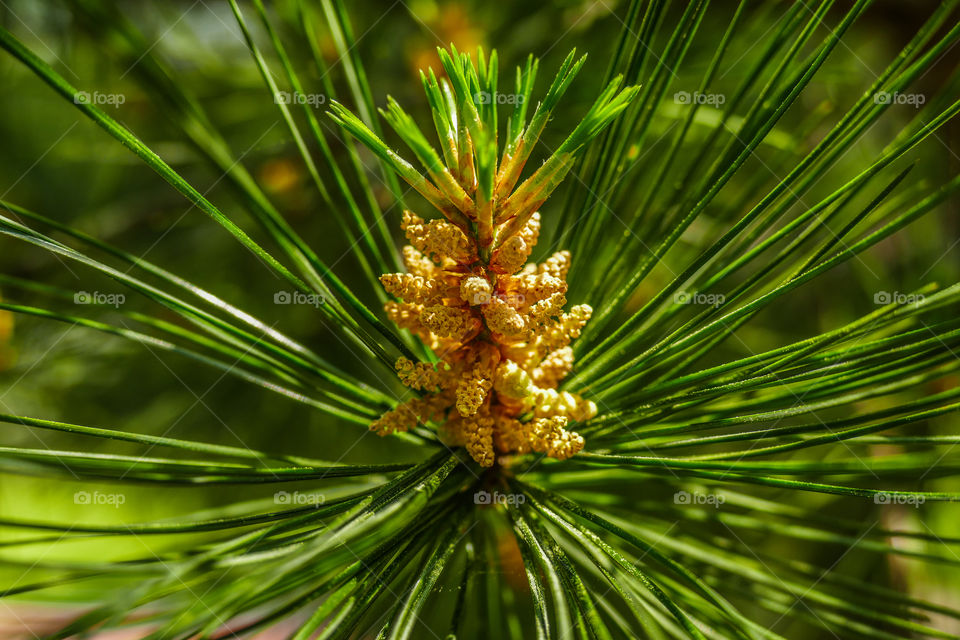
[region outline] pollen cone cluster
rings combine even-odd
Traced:
[[[426,222],[407,210],[402,225],[410,244],[402,248],[407,273],[386,274],[380,279],[387,292],[399,300],[386,303],[386,311],[393,323],[418,335],[441,359],[437,365],[402,358],[395,363],[401,380],[408,388],[425,392],[381,416],[371,427],[382,436],[431,421],[441,424],[441,434],[449,444],[463,445],[480,465],[493,466],[497,454],[539,452],[558,459],[570,458],[584,446],[583,437],[568,429],[569,423],[588,419],[596,414],[595,403],[555,387],[571,370],[574,356],[569,345],[590,318],[591,308],[581,304],[565,312],[566,274],[571,260],[568,251],[557,252],[540,265],[526,263],[539,234],[540,218],[535,212],[516,234],[500,239],[485,261],[475,238],[459,226],[443,219]]]
[[[568,427],[596,415],[595,404],[557,387],[573,368],[572,342],[592,315],[590,307],[581,304],[565,311],[570,254],[561,250],[539,265],[527,263],[540,233],[540,208],[569,172],[587,143],[607,127],[638,93],[639,87],[620,88],[622,77],[613,78],[569,135],[530,175],[521,181],[524,169],[555,107],[585,62],[571,51],[557,70],[543,99],[534,106],[533,89],[539,63],[532,56],[516,71],[512,110],[504,129],[500,127],[496,52],[477,51],[476,60],[453,47],[437,50],[446,77],[438,78],[432,69],[420,73],[440,145],[439,154],[414,121],[392,97],[381,114],[416,157],[424,173],[398,155],[354,113],[332,100],[330,116],[444,216],[428,222],[409,210],[403,213],[402,227],[410,244],[402,249],[407,272],[382,275],[381,283],[395,299],[384,307],[393,323],[418,335],[437,357],[437,363],[413,362],[402,357],[395,365],[400,379],[418,394],[376,420],[371,428],[382,435],[409,430],[418,424],[435,423],[446,442],[464,446],[480,465],[493,466],[498,454],[538,452],[559,459],[570,458],[584,447],[584,439]]]

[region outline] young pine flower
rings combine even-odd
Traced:
[[[525,165],[554,108],[585,61],[569,55],[527,124],[526,115],[538,64],[531,56],[517,75],[514,112],[509,119],[502,155],[497,142],[497,54],[478,51],[477,63],[453,49],[439,51],[447,78],[438,80],[432,70],[421,76],[441,143],[439,155],[412,120],[392,98],[383,116],[411,149],[426,172],[425,176],[386,146],[363,122],[336,102],[331,116],[345,129],[370,148],[444,216],[428,222],[412,211],[404,211],[401,226],[409,243],[402,251],[406,273],[384,274],[380,279],[385,291],[398,300],[385,304],[386,315],[398,326],[417,335],[437,356],[437,365],[400,358],[395,365],[402,384],[424,395],[405,401],[370,425],[380,435],[409,430],[419,424],[438,423],[441,436],[450,444],[464,446],[478,464],[492,467],[499,454],[538,452],[557,459],[567,459],[583,449],[584,439],[569,427],[597,415],[595,403],[557,387],[574,366],[571,345],[591,316],[591,307],[579,304],[564,312],[571,254],[559,250],[539,265],[527,262],[540,235],[540,207],[569,171],[578,152],[626,107],[638,88],[619,90],[619,76],[603,91],[579,125],[538,169],[517,187]]]

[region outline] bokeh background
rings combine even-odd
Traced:
[[[175,272],[295,336],[365,380],[381,374],[329,333],[312,307],[273,303],[283,285],[228,235],[133,156],[5,53],[0,58],[0,197],[83,230]],[[399,442],[382,439],[184,359],[76,326],[0,314],[0,412],[322,457],[368,462],[416,458],[417,452]],[[376,104],[391,94],[423,124],[430,120],[416,71],[438,64],[435,47],[451,42],[470,52],[478,45],[499,50],[503,79],[531,52],[542,59],[539,92],[570,48],[589,53],[588,63],[547,132],[546,143],[555,147],[595,97],[627,6],[615,0],[531,2],[358,0],[348,4]],[[297,230],[369,306],[378,301],[314,187],[246,48],[228,4],[214,0],[180,2],[122,2],[117,6],[209,113],[226,140]],[[221,175],[205,163],[140,82],[143,69],[94,21],[55,0],[6,0],[0,4],[0,20],[80,89],[123,96],[123,103],[108,109],[217,205],[266,243]],[[871,309],[879,284],[905,293],[926,282],[956,283],[960,269],[960,208],[955,201],[766,312],[741,335],[751,349],[769,348],[848,321]],[[852,103],[908,40],[935,2],[878,2],[855,27],[764,146],[806,149],[827,131],[831,113]],[[29,477],[29,470],[0,466],[0,513],[3,517],[86,522],[146,521],[217,505],[245,490],[252,499],[270,497],[266,491],[243,488],[128,488],[123,506],[76,505],[74,492],[99,488],[64,475],[61,484]],[[120,285],[23,243],[0,236],[0,274],[89,292],[126,293],[125,310],[158,310]],[[960,604],[960,584],[948,570],[896,560],[896,566],[873,567],[865,560],[859,572],[880,571],[884,580],[936,601]],[[830,192],[876,157],[894,133],[917,114],[905,104],[894,109],[837,163],[835,183],[825,180],[814,191]],[[954,121],[911,157],[917,164],[908,180],[942,183],[960,170],[960,128]],[[784,8],[784,2],[757,2],[727,59],[747,61]],[[691,91],[714,50],[714,39],[726,27],[721,9],[696,40],[673,86]],[[65,449],[104,446],[93,440],[6,426],[0,427],[0,445]],[[657,144],[681,111],[668,100],[661,108],[629,179],[644,181],[645,153],[653,161]],[[915,91],[931,96],[955,88],[958,53],[954,50],[919,81]],[[790,168],[765,164],[763,147],[717,205],[736,206],[737,184],[774,179]],[[889,526],[939,524],[942,530],[951,513],[933,507],[922,512],[891,509]],[[165,540],[90,542],[83,553],[116,557]],[[317,43],[340,95],[349,95],[331,37],[320,30]],[[374,182],[390,227],[399,240],[399,211],[376,174]],[[715,226],[700,222],[685,241],[691,248],[716,235],[725,218],[718,214]],[[39,300],[43,293],[27,291],[0,280],[0,297],[13,300]],[[306,44],[291,30],[284,39],[295,60],[310,60]],[[24,579],[28,567],[0,565],[0,587]],[[0,548],[3,557],[26,561],[37,556],[38,546]],[[323,80],[310,64],[297,64],[302,80],[317,89]],[[294,2],[268,3],[280,18],[294,19]],[[80,585],[57,596],[74,601],[96,596]],[[75,546],[46,548],[47,559],[77,554]],[[956,433],[957,418],[946,417],[928,428]],[[0,526],[0,544],[18,540],[24,532]],[[736,85],[736,69],[718,77],[718,89]],[[639,297],[648,296],[668,274],[651,277]],[[802,553],[836,555],[837,548],[805,546]],[[65,299],[48,303],[70,312],[86,311]],[[330,137],[336,135],[331,121],[320,118]],[[104,450],[123,452],[133,450],[118,444]],[[798,554],[785,547],[767,553]],[[0,603],[0,637],[6,620]],[[844,563],[861,562],[854,553]]]

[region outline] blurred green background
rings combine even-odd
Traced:
[[[6,54],[0,55],[0,192],[2,198],[95,235],[185,277],[294,336],[364,380],[384,373],[334,338],[310,306],[274,304],[274,294],[285,289],[260,263],[138,160]],[[0,320],[0,412],[335,459],[369,462],[416,458],[414,449],[317,414],[303,406],[175,356],[66,324],[4,314]],[[391,94],[422,124],[430,120],[416,70],[437,65],[436,46],[452,42],[462,50],[497,48],[504,83],[530,52],[541,58],[540,90],[572,47],[591,55],[546,135],[546,144],[555,147],[595,97],[625,11],[625,2],[568,0],[549,2],[392,2],[350,2],[357,43],[378,106]],[[196,96],[235,152],[299,232],[369,306],[378,306],[376,297],[311,182],[249,54],[226,1],[124,2],[117,6]],[[244,212],[224,178],[205,163],[140,83],[142,68],[93,22],[82,19],[65,2],[6,0],[0,13],[3,23],[83,91],[123,96],[123,104],[106,108],[257,239],[271,246]],[[870,309],[880,282],[905,293],[928,281],[956,282],[960,273],[960,212],[955,201],[863,256],[777,304],[741,333],[745,349],[769,348],[849,321]],[[717,201],[716,226],[699,222],[685,240],[688,250],[714,235],[743,204],[737,199],[738,185],[773,182],[790,168],[765,163],[764,153],[778,159],[776,146],[808,150],[835,119],[829,114],[852,103],[900,49],[936,2],[880,2],[859,22],[767,142]],[[4,517],[92,522],[154,520],[213,505],[247,490],[251,500],[270,496],[261,488],[126,488],[122,507],[75,505],[73,495],[78,489],[110,491],[109,487],[75,483],[66,473],[58,486],[0,468],[0,512]],[[0,236],[0,273],[81,291],[126,294],[125,310],[158,310],[110,280],[23,243]],[[880,121],[853,150],[838,160],[833,182],[815,185],[814,194],[834,189],[871,161],[917,110],[903,104]],[[954,121],[911,158],[918,163],[908,180],[940,184],[959,170],[960,128]],[[720,7],[713,23],[704,25],[673,85],[677,90],[693,88],[726,24]],[[733,43],[728,59],[748,61],[785,4],[759,1],[750,11],[745,32]],[[0,445],[60,449],[100,447],[97,441],[5,425],[0,430]],[[644,181],[644,157],[654,160],[659,139],[676,120],[680,109],[668,101],[662,105],[629,180]],[[284,37],[305,83],[322,93],[321,80],[300,37],[291,30]],[[921,79],[915,90],[932,95],[948,80],[959,59],[955,51]],[[958,597],[956,586],[930,574],[904,574],[898,578],[932,591],[932,599]],[[332,41],[321,29],[318,42],[340,96],[349,96]],[[399,213],[379,178],[373,175],[388,224],[400,242]],[[90,545],[91,554],[132,552],[138,541],[125,541]],[[38,300],[35,294],[0,285],[5,300]],[[278,16],[295,19],[294,2],[269,3]],[[717,91],[735,86],[738,78],[734,70],[717,78]],[[21,569],[0,568],[0,584],[22,578]],[[37,547],[7,549],[5,557],[34,557]],[[642,299],[669,275],[662,272],[646,282]],[[22,532],[0,528],[0,540],[15,540]],[[56,304],[72,313],[85,312],[66,299]],[[947,515],[932,509],[924,516],[928,523]],[[955,417],[936,424],[949,431]],[[110,451],[134,451],[118,443]],[[337,135],[324,116],[327,135]],[[724,348],[739,355],[736,343]]]

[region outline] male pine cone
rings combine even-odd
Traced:
[[[386,303],[385,310],[393,322],[419,336],[441,359],[437,366],[401,358],[395,364],[402,383],[427,394],[406,401],[374,422],[371,428],[381,435],[410,429],[419,423],[439,422],[443,439],[453,445],[462,445],[481,466],[493,466],[497,454],[538,452],[564,460],[582,450],[584,438],[567,428],[568,422],[586,420],[597,414],[594,402],[555,388],[573,367],[571,344],[591,316],[590,306],[579,305],[564,313],[569,252],[559,251],[541,264],[525,264],[538,238],[540,219],[535,213],[516,234],[503,240],[486,262],[480,258],[476,238],[469,237],[460,227],[443,219],[426,222],[407,210],[402,225],[410,244],[402,248],[407,273],[387,274],[379,278],[387,292],[401,301]]]

